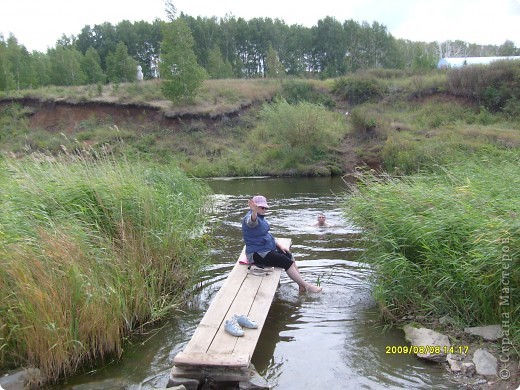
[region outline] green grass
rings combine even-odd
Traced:
[[[389,172],[404,174],[414,173],[423,170],[431,170],[440,165],[453,164],[466,161],[468,159],[478,159],[485,160],[497,158],[504,152],[517,150],[520,146],[520,132],[512,128],[499,128],[495,126],[474,126],[462,125],[455,128],[445,128],[420,131],[396,132],[389,135],[385,141],[381,153],[384,168]]]
[[[520,340],[520,291],[514,287],[520,285],[520,223],[520,175],[518,169],[520,161],[516,152],[501,152],[476,160],[469,158],[456,164],[437,168],[434,173],[422,173],[400,178],[385,176],[363,175],[353,194],[347,197],[346,212],[357,224],[365,229],[371,241],[364,259],[374,266],[374,295],[387,319],[398,322],[402,317],[410,315],[436,317],[447,315],[468,326],[502,323],[504,311],[509,314],[512,337],[518,347]],[[511,294],[509,307],[499,305],[506,292]],[[513,261],[504,261],[504,253],[508,254]],[[502,289],[512,286],[508,291]]]
[[[79,367],[109,355],[120,356],[125,338],[150,322],[163,318],[179,305],[186,290],[195,284],[195,278],[207,257],[207,238],[205,234],[207,186],[188,178],[174,166],[160,167],[113,159],[107,155],[81,156],[70,154],[59,158],[34,154],[31,159],[21,160],[4,159],[0,164],[0,177],[2,184],[0,195],[0,367],[37,366],[51,382],[75,372]]]

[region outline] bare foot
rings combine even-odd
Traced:
[[[322,292],[322,288],[311,284],[309,284],[304,287],[305,286],[300,286],[299,289],[300,292],[307,292],[316,293],[320,293]]]

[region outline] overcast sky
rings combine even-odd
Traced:
[[[172,0],[178,11],[194,17],[223,17],[227,14],[248,19],[259,17],[282,18],[288,25],[299,24],[309,27],[316,25],[318,20],[331,16],[342,22],[351,18],[359,23],[366,21],[371,24],[374,20],[384,25],[394,37],[426,42],[452,40],[460,40],[471,43],[499,45],[510,39],[520,48],[520,0],[336,0],[298,1],[268,0],[256,1],[234,0]],[[165,20],[164,0],[81,0],[3,0],[0,6],[0,32],[6,40],[11,32],[29,51],[36,50],[44,52],[55,44],[62,35],[78,35],[84,26],[109,22],[115,25],[122,20],[139,21],[152,21],[157,18]]]

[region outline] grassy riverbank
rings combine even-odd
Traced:
[[[433,172],[413,174],[405,177],[377,176],[370,174],[358,176],[360,181],[347,201],[348,215],[366,230],[369,240],[365,260],[374,266],[374,294],[386,318],[392,322],[400,322],[404,317],[435,318],[450,316],[461,326],[474,326],[500,323],[516,346],[520,346],[520,291],[515,287],[520,285],[520,226],[518,222],[520,210],[520,176],[518,172],[520,161],[517,151],[491,150],[487,158],[468,158],[455,164],[432,167]]]
[[[349,128],[343,115],[329,109],[332,101],[326,82],[311,81],[249,80],[207,80],[199,96],[192,102],[182,102],[174,106],[157,95],[160,85],[153,81],[117,86],[105,86],[100,96],[89,94],[89,87],[82,87],[13,92],[11,99],[36,99],[42,101],[68,102],[59,113],[17,104],[5,104],[0,109],[0,150],[22,156],[35,152],[56,155],[62,153],[62,144],[72,149],[89,147],[98,150],[108,147],[113,154],[123,154],[131,159],[177,165],[187,173],[198,177],[264,175],[328,175],[341,173],[341,142]],[[174,118],[168,120],[143,110],[157,110]],[[121,110],[121,116],[105,114],[105,109]],[[139,105],[130,116],[127,104]]]
[[[519,62],[504,62],[485,67],[469,67],[447,71],[444,79],[434,78],[413,92],[414,100],[388,99],[378,104],[370,103],[357,107],[353,115],[353,127],[358,137],[365,139],[364,159],[379,158],[383,171],[356,175],[357,185],[345,206],[347,212],[369,236],[365,260],[374,266],[374,294],[386,319],[394,324],[413,318],[432,323],[444,316],[452,317],[460,327],[495,324],[502,324],[506,340],[515,346],[505,345],[513,356],[520,350],[520,294],[516,286],[520,285],[520,226],[518,222],[520,210],[520,180],[519,165],[520,136],[518,78],[520,67]]]
[[[51,381],[74,372],[85,365],[107,356],[120,356],[125,338],[151,321],[159,319],[176,307],[187,289],[193,286],[197,274],[207,255],[204,232],[207,186],[187,178],[178,168],[130,163],[123,158],[115,160],[105,155],[80,157],[67,153],[58,158],[34,154],[27,160],[4,159],[0,161],[0,259],[0,367],[36,366]]]
[[[347,173],[357,166],[382,167],[389,172],[412,173],[434,165],[453,162],[462,156],[487,153],[488,147],[517,148],[520,144],[520,108],[515,72],[520,73],[519,67],[511,65],[481,68],[477,77],[471,78],[455,70],[424,73],[378,69],[331,80],[206,80],[200,94],[192,101],[173,105],[160,96],[160,84],[154,80],[141,83],[102,86],[100,93],[93,87],[49,88],[33,91],[14,91],[0,103],[0,150],[20,157],[37,151],[59,156],[64,144],[70,149],[92,148],[98,151],[108,147],[114,155],[124,154],[128,159],[178,165],[186,173],[199,177],[263,175],[331,175]],[[27,99],[33,99],[32,105],[27,105]]]

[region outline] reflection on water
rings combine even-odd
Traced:
[[[319,282],[324,289],[324,294],[300,294],[296,285],[283,272],[280,286],[276,294],[252,361],[256,368],[275,389],[301,389],[316,388],[339,389],[406,389],[454,388],[442,366],[427,364],[410,355],[385,355],[385,345],[407,345],[402,330],[384,330],[377,322],[378,312],[370,296],[370,268],[358,260],[363,248],[363,232],[349,223],[341,211],[339,197],[345,190],[341,179],[268,179],[209,180],[214,192],[214,219],[218,224],[215,233],[219,246],[213,250],[212,266],[207,269],[202,279],[200,292],[175,320],[170,322],[144,342],[133,345],[125,353],[122,362],[110,365],[92,375],[74,379],[76,383],[85,383],[78,388],[115,388],[123,381],[127,389],[165,387],[174,356],[184,348],[214,296],[227,276],[243,246],[240,230],[240,219],[247,211],[247,199],[257,194],[265,195],[271,207],[267,216],[274,236],[292,238],[292,249],[303,277],[311,282]],[[323,212],[332,226],[327,228],[312,227],[319,212]]]

